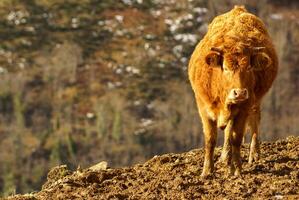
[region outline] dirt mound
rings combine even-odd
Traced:
[[[76,199],[170,199],[199,199],[224,198],[229,199],[242,198],[246,199],[250,198],[273,199],[299,199],[299,137],[289,137],[284,140],[280,140],[275,142],[264,142],[261,146],[262,155],[260,160],[253,164],[247,164],[248,145],[244,145],[242,149],[243,169],[243,177],[225,177],[225,169],[220,162],[216,162],[216,171],[215,176],[205,180],[202,180],[199,175],[203,164],[203,149],[198,149],[180,154],[167,154],[160,156],[156,156],[143,164],[138,164],[132,167],[112,169],[106,168],[105,163],[101,163],[98,168],[82,170],[69,171],[66,166],[55,167],[49,172],[47,181],[40,192],[26,195],[10,197],[9,199]],[[219,160],[220,152],[221,148],[217,148],[215,159]]]

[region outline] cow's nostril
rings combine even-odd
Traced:
[[[233,93],[236,97],[238,94],[236,90],[234,88]]]

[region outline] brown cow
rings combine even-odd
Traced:
[[[251,148],[250,152],[249,161],[257,159],[258,149],[258,127],[260,119],[260,106],[262,98],[271,86],[276,76],[278,68],[278,59],[269,35],[262,21],[257,17],[247,12],[245,8],[240,6],[236,6],[231,11],[222,15],[216,17],[209,26],[207,33],[194,50],[189,65],[189,78],[194,91],[197,104],[202,121],[205,140],[205,157],[202,175],[200,176],[205,177],[213,172],[214,165],[213,156],[217,135],[217,127],[225,128],[225,141],[222,156],[230,165],[230,173],[240,176],[241,170],[240,147],[247,123],[252,134]]]

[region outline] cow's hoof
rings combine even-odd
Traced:
[[[241,173],[241,169],[237,168],[236,168],[234,172],[234,176],[238,177],[242,177]]]
[[[237,175],[232,176],[233,179],[243,179],[244,181],[244,176],[241,174]]]
[[[231,179],[243,178],[242,173],[240,171],[233,168],[230,168],[225,175],[226,178],[233,178]]]
[[[202,172],[200,176],[201,179],[208,179],[213,177],[213,173],[208,173]]]
[[[251,151],[249,156],[248,163],[251,164],[254,162],[257,162],[259,159],[259,153],[255,152],[251,153]]]
[[[248,161],[249,164],[252,164],[254,160],[253,158],[254,157],[250,155]]]
[[[220,158],[220,162],[221,162],[228,166],[231,161],[231,156],[229,151],[222,151]]]
[[[224,175],[225,175],[225,178],[229,178],[234,176],[234,172],[231,171],[231,170],[227,170],[229,171],[226,171]]]
[[[220,157],[220,162],[227,163],[229,159],[229,158],[228,154],[226,154],[222,153]]]

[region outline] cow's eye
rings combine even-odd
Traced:
[[[222,69],[223,67],[223,57],[221,55],[218,61],[218,67],[219,65]]]
[[[207,55],[205,60],[208,65],[212,67],[220,67],[222,68],[223,63],[223,59],[222,55],[217,54],[219,53],[212,52]]]
[[[255,54],[251,56],[250,63],[252,69],[256,71],[263,70],[261,69],[266,68],[271,64],[271,60],[270,58],[266,53],[262,52],[261,53]]]
[[[249,62],[249,59],[246,57],[244,57],[238,60],[238,65],[241,66],[248,66]]]

